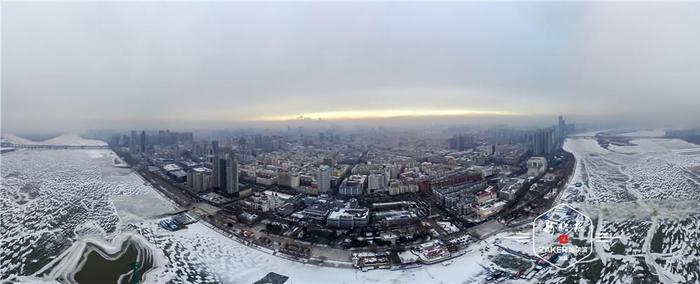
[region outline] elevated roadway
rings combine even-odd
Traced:
[[[4,142],[6,143],[2,143],[2,147],[14,148],[21,149],[109,149],[109,145],[86,145],[64,144],[24,144],[8,143]]]

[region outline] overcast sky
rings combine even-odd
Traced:
[[[299,116],[331,118],[334,113],[372,116],[383,113],[434,115],[439,109],[451,114],[482,114],[487,116],[528,117],[550,117],[561,113],[583,121],[587,119],[630,120],[669,126],[700,126],[700,42],[700,3],[231,3],[134,3],[24,3],[2,2],[2,132],[52,129],[169,127],[174,128],[210,128],[250,122]]]

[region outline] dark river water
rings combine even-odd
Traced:
[[[90,245],[87,250],[86,261],[82,268],[75,274],[74,280],[79,283],[139,283],[143,281],[143,274],[151,268],[153,263],[151,256],[147,252],[140,248],[138,244],[134,242],[126,242],[118,254],[110,255],[97,246]],[[136,275],[134,278],[134,267],[136,267]]]

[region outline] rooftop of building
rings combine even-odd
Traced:
[[[369,214],[369,209],[367,208],[338,208],[338,209],[331,211],[329,215],[328,216],[329,219],[337,219],[358,218],[367,218]]]

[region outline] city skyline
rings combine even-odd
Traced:
[[[327,120],[339,123],[450,123],[539,123],[562,113],[582,123],[614,123],[633,126],[697,127],[700,84],[700,34],[699,3],[421,3],[162,3],[2,3],[2,132],[83,130],[89,128],[138,128],[207,129],[241,126],[274,125],[303,118]]]
[[[282,1],[0,1],[0,264],[0,283],[462,283],[633,283],[700,283],[700,2],[584,2]]]

